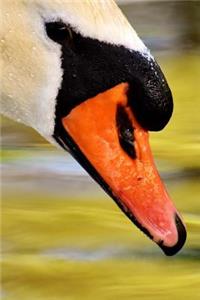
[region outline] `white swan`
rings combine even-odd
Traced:
[[[148,130],[160,130],[165,126],[171,117],[173,106],[171,93],[163,74],[149,51],[137,35],[113,0],[94,1],[90,0],[77,1],[57,0],[8,0],[2,2],[1,47],[1,64],[2,68],[1,85],[1,112],[11,118],[34,128],[50,142],[59,145],[68,150],[116,202],[125,213],[136,225],[159,245],[167,255],[174,255],[183,245],[186,238],[186,231],[180,217],[166,192],[154,165],[148,142]]]

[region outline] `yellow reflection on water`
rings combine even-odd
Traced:
[[[8,199],[3,206],[3,239],[4,243],[3,268],[3,280],[5,292],[5,299],[18,299],[22,300],[43,299],[47,300],[60,299],[128,299],[165,299],[188,299],[198,299],[200,272],[199,264],[200,256],[199,250],[200,244],[199,234],[200,230],[200,218],[196,219],[190,215],[185,215],[189,232],[188,242],[181,254],[173,258],[165,257],[153,243],[145,237],[125,218],[114,204],[109,199],[95,200],[90,199],[72,200],[53,199],[49,200],[37,199],[15,200]]]

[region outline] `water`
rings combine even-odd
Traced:
[[[151,134],[151,143],[158,168],[171,196],[184,217],[188,231],[188,240],[183,250],[174,257],[165,257],[156,245],[139,232],[119,210],[111,199],[98,187],[69,155],[48,145],[43,139],[32,130],[5,119],[2,120],[2,138],[3,142],[2,153],[2,252],[3,277],[2,298],[15,300],[100,299],[112,300],[117,299],[190,299],[195,300],[200,298],[200,206],[199,202],[200,188],[200,98],[199,83],[200,73],[199,46],[199,26],[195,26],[199,11],[196,2],[178,3],[172,2],[141,3],[123,6],[123,10],[134,20],[135,27],[153,51],[164,71],[174,94],[175,108],[173,119],[164,131]],[[192,10],[193,22],[188,21]]]

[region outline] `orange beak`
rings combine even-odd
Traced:
[[[168,195],[155,167],[148,140],[148,132],[139,125],[133,113],[128,104],[127,92],[128,88],[128,83],[122,83],[88,100],[75,107],[66,117],[62,118],[62,124],[70,140],[69,146],[73,155],[73,144],[81,156],[81,160],[76,154],[74,155],[79,161],[102,186],[111,196],[125,213],[136,225],[159,245],[167,255],[172,255],[179,251],[186,239],[186,230],[176,209]]]

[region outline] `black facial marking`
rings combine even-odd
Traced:
[[[129,104],[139,122],[145,129],[152,130],[160,130],[167,124],[172,114],[173,106],[172,95],[164,76],[157,63],[150,56],[146,56],[139,52],[126,49],[125,47],[108,44],[94,39],[83,37],[70,28],[73,38],[73,47],[68,41],[70,37],[65,37],[68,26],[55,22],[46,24],[46,29],[50,38],[61,45],[62,57],[63,81],[57,97],[56,116],[57,119],[65,116],[75,107],[82,102],[122,82],[128,82],[130,87],[129,94]]]
[[[118,105],[116,115],[116,123],[118,131],[119,142],[122,148],[130,157],[135,159],[136,158],[136,154],[134,146],[134,129],[127,113],[124,106],[120,105]]]

